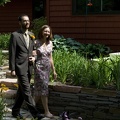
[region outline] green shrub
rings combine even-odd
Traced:
[[[8,87],[5,86],[7,85],[1,84],[0,89],[0,120],[3,120],[3,116],[6,112],[5,109],[6,105],[5,101],[4,92],[5,91],[9,89]]]
[[[47,24],[47,19],[44,17],[39,17],[41,18],[34,19],[32,23],[33,25],[33,26],[32,30],[36,37],[37,37],[39,31],[41,26],[45,24]]]
[[[2,50],[0,50],[0,66],[3,65],[4,59],[4,57],[2,53]]]
[[[10,33],[2,33],[4,34],[0,34],[0,48],[6,50],[8,50],[9,45]]]
[[[63,36],[55,35],[54,34],[53,42],[54,50],[60,50],[71,51],[71,52],[75,50],[76,52],[80,54],[89,59],[94,58],[99,58],[101,56],[108,56],[109,54],[112,50],[108,47],[104,45],[100,44],[82,44],[79,42],[78,42],[72,38],[64,38]]]
[[[2,120],[3,119],[4,111],[3,111],[5,107],[4,104],[4,100],[1,96],[0,98],[0,120]]]
[[[71,83],[74,78],[74,76],[73,70],[74,72],[76,69],[80,69],[82,67],[78,65],[78,63],[80,59],[80,55],[76,55],[76,52],[72,53],[71,53],[67,51],[59,50],[55,50],[53,53],[53,57],[55,65],[56,71],[58,75],[58,79],[57,77],[58,81],[59,81],[63,83],[67,83],[67,82]],[[79,78],[79,77],[79,73],[77,74],[78,76],[75,76],[75,77]],[[76,64],[77,62],[77,66]]]
[[[114,80],[112,84],[114,84],[116,86],[117,90],[120,90],[120,56],[115,56],[117,57],[111,57],[109,64],[109,67],[111,71],[111,75],[113,81]]]
[[[11,2],[11,0],[0,0],[0,6],[3,6],[9,2]]]
[[[89,59],[94,58],[98,58],[102,56],[103,57],[108,56],[111,51],[112,53],[112,51],[109,47],[102,44],[92,44],[88,43],[90,44],[81,44],[84,46],[80,47],[79,52]]]
[[[78,51],[79,49],[82,45],[80,42],[78,42],[71,38],[64,38],[63,36],[55,35],[54,34],[53,42],[54,50],[60,50],[71,51],[75,51],[73,50]]]
[[[110,58],[112,57],[106,57],[108,58],[101,57],[97,59],[90,59],[92,60],[87,59],[75,51],[71,52],[62,50],[54,50],[53,54],[53,58],[57,74],[58,75],[57,80],[65,84],[69,84],[71,85],[88,87],[103,88],[107,88],[112,86],[112,89],[114,86],[114,89],[120,90],[120,57],[116,59]],[[54,81],[53,78],[52,74],[51,77],[51,81]]]

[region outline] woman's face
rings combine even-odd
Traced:
[[[43,31],[43,36],[46,40],[50,35],[50,28],[45,28]]]

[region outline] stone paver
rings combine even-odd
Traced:
[[[13,118],[11,114],[11,108],[9,107],[7,107],[6,110],[7,111],[4,115],[3,120],[18,120],[20,119]],[[34,120],[31,115],[30,112],[24,109],[21,109],[21,114],[23,115],[24,119],[22,120]],[[54,116],[54,118],[48,118],[46,117],[41,120],[63,120],[58,116]],[[71,118],[70,120],[77,120],[79,119],[75,119]]]
[[[33,118],[29,112],[29,111],[22,109],[21,110],[21,114],[23,115],[24,119],[25,120],[33,120]],[[11,109],[9,108],[7,108],[7,111],[4,115],[3,120],[17,120],[17,119],[12,117],[11,113]],[[41,120],[60,120],[58,116],[53,116],[55,117],[51,119],[46,117]]]

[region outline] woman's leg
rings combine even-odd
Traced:
[[[50,118],[54,116],[50,113],[48,106],[48,97],[47,96],[43,96],[42,94],[41,98],[43,106],[45,113],[46,118],[47,117],[51,117]]]

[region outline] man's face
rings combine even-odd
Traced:
[[[24,29],[28,29],[30,26],[30,21],[28,17],[29,16],[23,16],[21,21],[19,22],[22,28]]]

